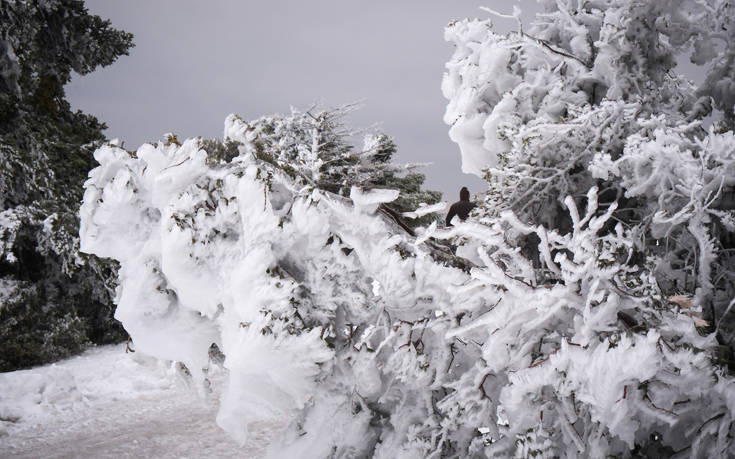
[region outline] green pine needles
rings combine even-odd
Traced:
[[[72,70],[82,75],[112,63],[132,46],[132,35],[112,28],[109,22],[89,14],[80,0],[22,1],[7,0],[0,3],[0,372],[52,361],[77,353],[89,345],[120,341],[126,334],[113,317],[112,294],[116,277],[114,264],[78,253],[78,207],[82,197],[82,185],[94,163],[92,152],[104,139],[104,124],[92,116],[73,111],[65,98],[64,85],[70,81]]]

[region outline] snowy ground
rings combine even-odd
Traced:
[[[0,458],[54,458],[77,457],[104,458],[148,457],[165,458],[206,457],[262,457],[272,432],[279,426],[251,426],[252,441],[240,447],[215,424],[219,386],[224,374],[211,374],[214,390],[207,401],[188,385],[186,378],[169,365],[143,356],[139,353],[125,354],[123,345],[95,348],[76,358],[33,369],[0,374]]]

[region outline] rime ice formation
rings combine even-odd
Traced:
[[[236,438],[244,440],[249,422],[310,412],[316,398],[333,395],[321,391],[327,386],[338,395],[338,387],[360,379],[360,388],[377,398],[383,385],[375,361],[355,348],[358,378],[348,363],[352,356],[337,357],[334,349],[345,347],[346,330],[377,321],[386,321],[394,314],[408,321],[451,301],[451,295],[436,288],[435,276],[460,285],[468,278],[462,271],[437,265],[410,245],[408,238],[396,231],[397,226],[374,214],[378,204],[396,199],[396,190],[350,191],[353,201],[298,183],[277,167],[256,158],[246,137],[229,138],[243,142],[239,156],[227,164],[208,165],[208,156],[195,138],[178,145],[173,143],[145,144],[134,155],[111,144],[95,152],[100,166],[90,174],[82,210],[82,250],[120,261],[117,319],[121,320],[140,350],[156,357],[184,362],[196,381],[204,381],[210,345],[215,342],[226,356],[229,381],[217,421]],[[333,432],[351,412],[339,413],[346,402],[340,394],[330,401]],[[353,431],[359,438],[370,430],[367,408]],[[329,378],[334,372],[343,373],[347,380]],[[399,372],[424,371],[402,367],[396,363]],[[376,341],[367,334],[361,338],[367,343]],[[421,256],[402,255],[399,248]],[[379,285],[380,296],[374,295],[374,285]],[[331,442],[320,445],[328,452]],[[343,441],[342,432],[333,442]]]
[[[100,165],[90,173],[82,208],[81,249],[120,261],[117,314],[141,352],[184,363],[201,389],[205,390],[210,347],[214,342],[224,354],[227,379],[216,421],[236,439],[244,443],[252,422],[280,420],[289,426],[271,447],[272,456],[324,457],[328,454],[421,457],[442,451],[460,455],[532,450],[542,446],[555,453],[628,451],[657,432],[664,443],[678,450],[733,417],[733,383],[711,364],[707,352],[714,340],[699,335],[690,316],[664,308],[647,273],[616,263],[617,253],[631,250],[623,227],[601,238],[599,234],[613,211],[596,214],[596,189],[589,192],[589,207],[581,213],[570,198],[566,203],[575,223],[570,235],[526,226],[509,213],[489,227],[468,221],[452,229],[424,228],[415,240],[375,208],[396,197],[396,191],[351,189],[351,200],[316,188],[255,155],[252,139],[239,137],[238,155],[228,161],[216,161],[199,139],[143,145],[134,154],[110,144],[95,152]],[[558,282],[541,286],[531,266],[508,241],[509,236],[535,232],[543,240],[541,253],[558,275]],[[465,238],[461,259],[446,253],[429,238]],[[617,324],[621,313],[646,326],[628,333]],[[705,451],[730,450],[726,442],[699,446]],[[459,267],[436,261],[443,256]]]
[[[735,155],[735,89],[731,78],[735,52],[735,7],[729,1],[539,1],[542,11],[531,24],[518,24],[517,32],[496,34],[490,20],[459,20],[448,25],[444,37],[456,46],[441,85],[448,102],[444,119],[461,151],[463,171],[483,176],[489,184],[473,219],[484,226],[506,225],[506,240],[528,262],[527,269],[513,273],[523,263],[498,260],[496,274],[509,277],[505,289],[517,282],[546,285],[553,297],[563,283],[571,296],[528,314],[540,334],[520,335],[503,342],[493,338],[476,340],[484,345],[496,343],[483,362],[491,368],[478,384],[482,388],[505,376],[510,384],[501,392],[498,407],[518,442],[514,452],[519,455],[592,456],[639,454],[662,457],[674,454],[732,456],[732,394],[730,374],[735,333],[735,253],[734,249]],[[723,405],[715,411],[702,410],[700,419],[684,419],[699,408],[686,407],[692,399],[673,389],[670,373],[690,381],[713,378]],[[466,239],[457,252],[469,259],[479,244],[474,275],[489,268],[497,247],[478,235]],[[529,346],[530,366],[497,367],[507,346]],[[701,66],[706,78],[697,87],[676,66],[684,57]],[[543,321],[561,311],[577,303],[582,309],[553,326]],[[494,434],[483,453],[510,454]],[[513,320],[486,322],[501,335]],[[561,421],[552,426],[546,422],[553,404]],[[690,324],[676,319],[678,313],[692,317]],[[511,300],[505,292],[496,310]],[[607,426],[604,433],[595,426],[598,421]],[[543,349],[550,341],[555,343],[549,353]],[[581,305],[574,295],[586,298]]]
[[[735,336],[733,222],[733,118],[727,71],[732,68],[733,6],[728,2],[543,1],[544,13],[528,28],[501,37],[487,20],[451,23],[445,35],[457,46],[443,83],[450,134],[462,151],[464,171],[485,175],[489,187],[468,220],[448,229],[430,221],[412,231],[385,208],[417,186],[391,187],[390,139],[376,137],[365,142],[370,154],[353,154],[330,133],[329,116],[273,117],[251,122],[228,116],[223,144],[194,139],[145,145],[133,153],[108,144],[95,153],[100,166],[90,173],[82,210],[82,249],[121,262],[118,314],[141,350],[185,363],[199,387],[206,388],[210,344],[222,350],[228,378],[217,423],[242,442],[252,422],[279,419],[288,425],[270,448],[271,457],[418,457],[537,456],[554,457],[661,456],[725,457],[734,455],[735,396],[730,343]],[[704,84],[698,89],[675,71],[676,56],[692,48],[712,64]],[[414,201],[399,214],[413,218],[442,207]],[[708,132],[701,122],[713,104],[725,113]],[[709,50],[723,40],[722,58]]]

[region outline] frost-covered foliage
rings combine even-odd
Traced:
[[[450,134],[462,150],[464,170],[484,176],[490,182],[483,213],[490,223],[502,210],[512,209],[523,222],[567,232],[572,228],[562,201],[568,195],[584,206],[588,189],[598,187],[601,213],[616,201],[618,208],[611,217],[629,232],[636,251],[635,262],[641,266],[645,260],[655,265],[653,272],[664,295],[688,294],[716,331],[719,342],[731,348],[735,343],[735,317],[729,313],[735,293],[735,227],[732,222],[735,215],[735,140],[732,133],[735,96],[732,67],[735,60],[735,12],[732,2],[671,0],[656,2],[620,0],[592,1],[543,1],[543,11],[529,27],[507,35],[494,34],[490,20],[459,21],[448,28],[445,35],[457,48],[447,68],[442,90],[450,100],[444,120],[451,125]],[[676,71],[677,56],[688,56],[707,73],[703,84],[698,87]],[[532,236],[519,243],[534,251],[539,238]],[[706,130],[702,120],[711,114],[715,126]],[[538,267],[554,278],[542,260],[535,260]]]
[[[445,336],[455,338],[464,346],[477,348],[474,366],[451,387],[457,390],[437,405],[456,409],[460,425],[468,421],[483,435],[471,441],[468,451],[485,455],[558,457],[567,456],[600,457],[638,455],[642,457],[664,457],[680,451],[696,457],[721,457],[731,455],[735,448],[731,443],[735,384],[722,368],[713,365],[714,337],[703,337],[695,327],[700,322],[686,301],[674,308],[662,295],[649,268],[631,263],[634,250],[630,233],[619,223],[608,229],[617,206],[613,204],[600,214],[596,187],[587,192],[587,207],[583,215],[571,196],[564,201],[572,226],[566,233],[521,223],[510,211],[503,212],[489,225],[461,225],[457,231],[475,244],[477,267],[471,276],[484,281],[484,290],[494,286],[497,299],[488,312],[478,309]],[[544,279],[509,241],[535,232],[541,259],[554,276],[554,281],[538,282]]]
[[[267,116],[248,122],[232,114],[226,121],[225,135],[230,141],[230,150],[238,144],[247,146],[259,159],[276,165],[300,183],[312,185],[326,191],[347,197],[352,187],[397,189],[401,192],[400,197],[386,206],[402,214],[416,209],[421,203],[434,204],[440,200],[441,192],[420,189],[426,176],[413,170],[423,165],[419,164],[397,164],[391,161],[397,149],[393,139],[382,133],[364,135],[363,149],[356,151],[348,140],[354,133],[344,127],[342,119],[354,107],[346,106],[339,109],[307,111],[303,112],[293,109],[290,116]],[[411,227],[432,222],[433,216],[424,216],[406,221]],[[231,153],[223,159],[231,157]]]
[[[89,174],[81,214],[82,250],[120,261],[116,316],[124,323],[139,351],[184,363],[200,389],[207,392],[209,368],[216,363],[212,343],[222,352],[228,380],[221,399],[217,422],[235,438],[244,442],[253,423],[278,420],[287,426],[270,448],[271,457],[406,457],[547,456],[666,455],[680,450],[713,457],[735,453],[730,437],[735,414],[735,388],[732,378],[713,362],[714,337],[699,335],[696,315],[681,298],[679,307],[669,303],[657,287],[650,266],[631,263],[635,253],[631,231],[614,219],[616,204],[601,206],[596,188],[589,190],[582,208],[569,196],[562,205],[570,219],[569,232],[524,223],[511,212],[499,212],[494,221],[467,221],[449,229],[419,228],[414,238],[379,208],[400,196],[398,190],[351,187],[348,198],[316,186],[311,165],[276,161],[279,149],[260,147],[246,137],[248,124],[229,117],[223,144],[194,139],[146,144],[133,153],[111,144],[94,152],[100,166]],[[539,238],[540,255],[554,279],[538,271],[513,242],[530,233]],[[455,255],[436,240],[462,241]]]
[[[324,457],[332,451],[373,451],[379,438],[387,444],[400,445],[409,426],[402,421],[397,434],[382,433],[381,426],[403,391],[386,393],[385,408],[379,398],[391,385],[381,380],[381,360],[389,358],[390,372],[409,382],[416,376],[426,381],[428,363],[409,338],[435,308],[432,296],[448,296],[434,285],[435,276],[461,284],[467,275],[456,269],[447,269],[424,256],[417,258],[402,229],[378,207],[397,199],[398,190],[371,190],[368,183],[382,171],[369,172],[366,164],[353,163],[364,176],[346,172],[340,182],[365,177],[365,187],[350,186],[351,200],[316,185],[320,179],[319,156],[307,157],[322,141],[307,144],[308,150],[280,148],[294,137],[291,129],[269,131],[269,126],[294,122],[294,118],[269,118],[247,123],[230,116],[225,123],[225,140],[222,144],[193,138],[180,145],[171,136],[156,145],[144,144],[134,154],[109,144],[94,153],[101,166],[91,171],[82,209],[82,250],[120,261],[116,318],[122,321],[139,351],[185,363],[196,381],[204,381],[211,343],[224,352],[229,378],[218,423],[239,439],[245,438],[249,422],[284,417],[293,421],[282,448],[292,456],[302,449],[314,457]],[[263,148],[261,132],[286,139]],[[389,171],[398,169],[386,160],[375,165]],[[418,279],[414,273],[416,265],[425,266]],[[420,386],[410,397],[425,397]],[[394,348],[406,349],[392,357]],[[367,146],[379,144],[369,137]],[[384,353],[377,349],[384,340]]]
[[[493,35],[489,21],[457,21],[446,32],[457,47],[444,82],[451,136],[461,145],[464,169],[488,177],[488,196],[469,220],[447,229],[433,224],[408,232],[385,206],[401,197],[400,187],[380,178],[395,167],[375,156],[387,141],[373,137],[359,155],[351,151],[330,114],[297,113],[247,122],[229,116],[223,143],[194,139],[146,144],[133,153],[110,144],[94,153],[100,165],[89,174],[82,210],[82,249],[121,262],[117,314],[142,352],[183,363],[204,392],[217,345],[228,377],[218,416],[219,425],[243,442],[252,423],[279,419],[287,426],[271,447],[271,457],[668,457],[725,457],[734,456],[735,382],[727,367],[730,330],[723,319],[732,303],[733,134],[727,130],[732,108],[721,104],[730,84],[707,79],[699,89],[675,73],[676,54],[694,46],[696,60],[710,62],[710,75],[726,73],[730,42],[710,26],[729,26],[726,3],[713,2],[697,9],[687,2],[543,1],[545,11],[526,34]],[[701,120],[712,105],[725,112],[713,130],[703,130]],[[406,207],[400,211],[418,216],[436,206]],[[726,42],[710,57],[703,51],[722,38]]]
[[[82,184],[87,172],[93,166],[92,151],[104,140],[103,125],[91,116],[71,111],[62,87],[68,82],[72,71],[82,74],[111,63],[131,46],[131,35],[111,28],[108,22],[87,13],[82,1],[68,0],[29,1],[8,0],[0,2],[0,276],[3,291],[0,306],[0,371],[51,361],[79,351],[90,342],[102,343],[120,339],[124,332],[113,320],[109,289],[114,286],[114,271],[111,265],[78,253],[78,208],[82,195]]]

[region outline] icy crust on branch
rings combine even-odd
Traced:
[[[504,210],[512,210],[520,221],[567,232],[570,224],[563,201],[567,195],[583,205],[587,191],[598,186],[602,210],[616,201],[620,206],[611,218],[622,223],[630,233],[636,254],[631,263],[651,266],[664,296],[690,295],[719,341],[732,354],[735,338],[735,226],[735,181],[731,180],[735,148],[735,111],[732,78],[725,69],[732,69],[735,42],[733,2],[668,0],[659,2],[542,0],[543,10],[529,26],[504,36],[493,33],[490,20],[459,21],[446,28],[446,38],[457,46],[453,57],[447,65],[443,88],[448,104],[445,119],[463,154],[463,169],[484,176],[489,188],[475,214],[488,225]],[[705,67],[706,80],[698,87],[677,72],[676,62],[682,55]],[[535,266],[553,276],[553,271],[531,254]],[[529,254],[533,238],[518,242]],[[715,123],[709,128],[703,122],[710,114]]]
[[[735,231],[735,212],[733,208],[733,191],[735,187],[735,137],[732,131],[717,134],[712,130],[700,138],[691,138],[688,126],[665,128],[659,117],[641,123],[649,132],[647,136],[636,134],[628,138],[623,155],[615,160],[608,154],[597,154],[589,166],[592,174],[599,178],[619,180],[627,198],[643,198],[650,221],[648,228],[652,237],[669,245],[675,239],[679,250],[687,248],[690,253],[696,253],[696,261],[687,263],[692,269],[676,270],[665,264],[675,265],[675,259],[669,252],[662,255],[661,277],[682,286],[694,282],[697,305],[712,302],[717,308],[718,329],[730,333],[732,317],[727,317],[726,308],[733,304],[732,266],[734,258],[730,247],[732,235]]]
[[[666,110],[694,119],[705,117],[714,105],[731,118],[735,104],[735,85],[732,78],[735,59],[735,6],[725,0],[639,2],[627,0],[586,1],[572,0],[538,0],[543,10],[530,25],[506,36],[493,33],[491,20],[468,20],[453,22],[445,31],[445,39],[455,45],[455,53],[447,64],[442,86],[443,94],[449,101],[443,120],[451,126],[449,136],[460,146],[463,171],[483,177],[485,168],[498,168],[507,153],[534,138],[533,128],[557,123],[573,129],[577,110],[590,111],[603,100],[640,103],[639,114],[657,113]],[[701,66],[707,64],[705,81],[698,89],[676,72],[676,58],[680,55],[690,55],[691,61]],[[651,103],[662,104],[652,110]]]
[[[370,211],[375,211],[380,204],[394,201],[399,196],[399,192],[396,190],[362,190],[357,187],[351,187],[350,198],[355,206],[358,208]]]
[[[474,423],[480,436],[471,440],[468,452],[502,456],[591,457],[624,456],[633,452],[652,457],[687,451],[694,455],[728,456],[735,450],[730,440],[735,392],[732,379],[711,366],[714,338],[701,336],[695,329],[691,305],[676,308],[666,302],[649,270],[628,263],[634,251],[631,234],[619,224],[608,230],[615,205],[600,213],[596,188],[587,194],[587,207],[583,214],[570,196],[564,201],[572,223],[571,231],[563,235],[540,226],[523,225],[511,212],[503,212],[491,226],[464,224],[453,230],[476,243],[478,268],[473,269],[470,276],[481,282],[483,294],[494,289],[494,305],[474,312],[446,332],[445,337],[455,339],[451,350],[463,349],[475,358],[466,360],[470,367],[449,386],[456,390],[437,403],[441,410],[453,409],[458,423]],[[540,285],[530,264],[507,241],[532,233],[539,238],[538,252],[543,264],[554,274],[554,281]],[[701,408],[710,404],[704,401],[689,405],[695,398],[716,398],[717,413]]]
[[[731,427],[735,413],[734,381],[711,363],[714,339],[698,334],[690,311],[665,303],[649,271],[624,263],[632,254],[631,236],[620,224],[607,231],[614,207],[598,212],[596,189],[587,194],[588,206],[580,211],[572,198],[565,201],[574,228],[567,234],[521,223],[512,213],[503,213],[492,225],[464,222],[447,231],[430,225],[417,240],[410,237],[374,207],[395,198],[395,191],[352,189],[351,200],[302,183],[273,163],[259,159],[253,146],[241,144],[231,161],[215,161],[198,138],[179,144],[170,141],[144,145],[133,154],[110,144],[95,152],[100,165],[90,173],[81,210],[81,249],[120,261],[117,315],[141,352],[184,363],[204,391],[210,360],[207,353],[214,342],[224,354],[228,378],[217,417],[219,425],[240,441],[246,440],[250,422],[279,419],[288,426],[270,448],[271,457],[469,457],[481,455],[626,456],[633,450],[652,456],[681,450],[712,457],[732,455]],[[545,284],[512,241],[531,233],[538,235],[540,255],[556,280]],[[462,270],[434,261],[429,237],[461,239]]]
[[[442,86],[443,95],[449,100],[443,120],[451,126],[449,132],[450,138],[459,145],[462,156],[462,171],[483,177],[485,168],[495,168],[501,163],[503,154],[512,148],[512,139],[503,134],[504,130],[518,127],[529,120],[538,111],[542,111],[552,118],[559,118],[567,105],[582,105],[587,98],[580,88],[565,88],[559,75],[560,65],[569,66],[572,72],[581,72],[582,64],[573,60],[567,64],[562,56],[547,55],[542,48],[515,37],[506,37],[494,34],[490,20],[458,21],[445,30],[445,39],[453,43],[456,48],[451,60],[447,64]]]

